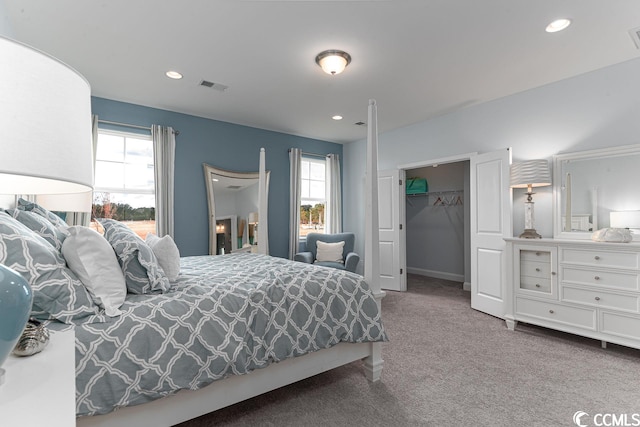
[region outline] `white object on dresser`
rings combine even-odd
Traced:
[[[519,321],[559,330],[601,340],[603,347],[609,342],[640,349],[640,244],[630,243],[610,243],[570,240],[541,239],[524,241],[514,238],[507,239],[511,270],[507,309],[505,317],[508,328],[513,330]]]
[[[64,427],[75,426],[76,422],[75,411],[75,337],[73,331],[58,332],[50,331],[50,342],[42,352],[26,357],[18,357],[11,354],[4,365],[6,372],[5,383],[0,386],[0,420],[3,426],[34,426],[39,425],[51,427]]]

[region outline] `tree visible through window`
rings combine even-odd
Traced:
[[[135,231],[143,240],[148,232],[155,232],[155,197],[154,174],[153,145],[150,135],[144,135],[99,129],[98,134],[98,140],[96,154],[94,196],[92,211],[92,218],[112,218],[123,222]]]
[[[326,176],[326,165],[324,160],[319,160],[307,158],[301,158],[301,196],[300,219],[299,236],[304,237],[311,232],[324,233],[324,213],[326,202],[325,182]]]

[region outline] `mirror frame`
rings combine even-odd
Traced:
[[[629,145],[598,149],[558,154],[553,156],[553,195],[554,199],[553,208],[553,227],[555,239],[586,240],[590,240],[593,232],[569,232],[563,231],[562,216],[563,193],[562,189],[563,183],[563,178],[562,163],[568,160],[576,160],[599,159],[606,157],[621,156],[623,155],[640,154],[640,144]]]
[[[204,163],[203,164],[203,169],[207,196],[208,212],[209,234],[209,255],[215,255],[216,249],[216,217],[215,200],[213,184],[210,178],[211,173],[231,178],[246,179],[256,179],[259,184],[259,172],[241,172],[226,170]],[[268,196],[270,171],[266,170],[266,178],[267,198]],[[236,243],[232,239],[232,244]],[[268,213],[263,214],[267,215]]]

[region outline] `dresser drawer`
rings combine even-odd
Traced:
[[[549,279],[551,267],[549,262],[540,262],[526,261],[521,263],[520,268],[520,272],[521,276],[537,277],[542,278]]]
[[[562,273],[561,278],[562,282],[570,282],[590,285],[633,290],[639,290],[639,275],[632,273],[616,272],[596,270],[587,270],[562,266],[561,269]]]
[[[551,293],[551,283],[550,279],[537,278],[533,277],[523,276],[520,279],[520,289],[523,289],[531,291],[535,291],[545,293]]]
[[[561,287],[561,300],[569,302],[584,304],[597,307],[602,307],[621,310],[638,312],[638,302],[640,297],[636,295],[629,295],[619,294],[592,289],[585,289],[566,286]]]
[[[520,250],[520,258],[521,262],[529,261],[540,262],[550,263],[551,255],[549,251],[527,250]]]
[[[637,269],[640,267],[640,263],[639,258],[640,254],[631,252],[619,252],[595,250],[569,249],[561,249],[560,263],[567,263],[584,264],[592,266]]]
[[[640,340],[640,317],[604,311],[602,311],[600,315],[601,326],[600,327],[601,332],[629,339]]]
[[[594,330],[596,329],[596,310],[588,308],[569,307],[559,304],[516,297],[516,313],[527,316],[583,328]]]

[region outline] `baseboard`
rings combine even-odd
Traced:
[[[410,267],[407,267],[407,273],[430,277],[458,282],[464,282],[464,275],[446,272],[430,270]]]
[[[466,282],[463,283],[463,290],[466,291],[470,292],[471,290],[471,284],[472,283],[464,281]]]

